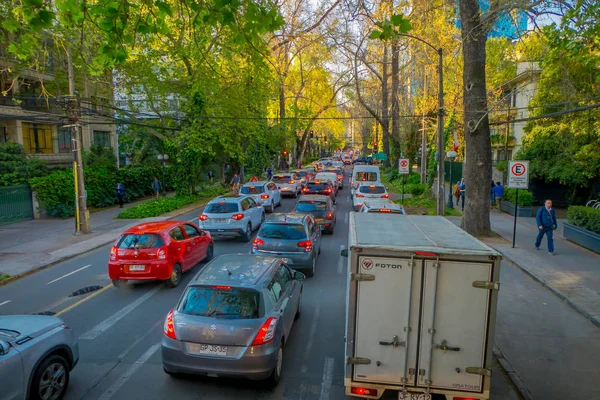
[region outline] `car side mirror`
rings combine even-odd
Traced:
[[[0,340],[0,355],[4,355],[8,354],[10,348],[10,344],[7,342],[3,340]]]
[[[200,231],[200,236],[206,236],[206,232],[204,231]]]
[[[341,256],[344,257],[348,257],[349,253],[348,254],[348,249],[342,249],[340,253]]]
[[[302,281],[306,279],[306,275],[301,272],[297,271],[295,271],[294,274],[294,279]]]

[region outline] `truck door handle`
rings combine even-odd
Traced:
[[[443,352],[450,351],[460,351],[460,347],[452,347],[448,346],[448,344],[446,340],[442,340],[441,344],[439,345],[435,344],[433,348],[442,350]]]
[[[379,341],[379,344],[383,346],[388,346],[397,347],[401,346],[404,347],[406,346],[406,342],[404,341],[400,342],[399,339],[400,338],[396,335],[394,335],[393,338],[394,339],[390,342],[383,341]]]

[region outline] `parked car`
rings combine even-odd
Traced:
[[[318,225],[323,227],[323,231],[333,235],[336,222],[336,207],[333,203],[330,196],[318,195],[302,195],[299,199],[293,211],[292,212],[296,214],[309,214],[313,215],[317,224]]]
[[[288,195],[296,197],[301,193],[302,187],[302,183],[298,178],[295,173],[281,173],[273,176],[272,180],[277,186],[280,190],[282,195]]]
[[[352,202],[354,210],[358,211],[360,207],[365,201],[379,199],[389,199],[389,195],[386,188],[383,184],[379,183],[372,183],[358,182],[358,185],[354,192],[352,198]]]
[[[287,258],[287,264],[292,268],[304,272],[309,276],[313,276],[315,272],[317,258],[320,253],[321,237],[321,230],[311,215],[300,215],[292,214],[276,213],[271,214],[259,231],[252,243],[252,254],[262,254]]]
[[[259,228],[265,218],[265,212],[263,206],[259,204],[250,195],[241,195],[233,197],[221,196],[212,200],[207,204],[199,218],[199,223],[201,228],[211,233],[212,237],[219,238],[227,237],[240,238],[245,241],[251,241],[252,231]]]
[[[240,194],[249,195],[254,199],[257,204],[262,205],[264,209],[272,213],[276,206],[281,206],[281,193],[275,184],[270,181],[260,181],[256,182],[245,183],[240,190]]]
[[[78,343],[75,333],[62,319],[52,316],[30,315],[8,315],[0,317],[0,399],[45,399],[58,400],[62,399],[68,387],[71,372],[77,364],[79,359],[79,350]]]
[[[366,213],[379,213],[402,214],[406,214],[405,210],[401,205],[387,201],[370,200],[364,202],[360,208],[359,206],[359,212]]]
[[[282,259],[270,256],[241,254],[228,254],[217,258],[203,268],[187,286],[175,308],[168,313],[164,326],[164,333],[161,343],[163,370],[170,375],[189,373],[221,377],[239,377],[254,380],[268,379],[270,384],[274,386],[280,382],[284,357],[284,345],[289,337],[294,322],[301,314],[302,295],[304,275],[289,268]]]
[[[324,195],[329,196],[334,204],[335,204],[336,189],[333,183],[329,180],[323,181],[318,180],[314,180],[308,182],[306,186],[303,190],[303,194],[307,194]]]

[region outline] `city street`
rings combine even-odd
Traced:
[[[347,188],[338,195],[337,225],[334,235],[325,235],[323,249],[318,261],[316,276],[306,280],[302,316],[295,324],[286,347],[282,383],[274,390],[268,390],[259,382],[196,377],[174,378],[165,374],[161,367],[160,343],[165,315],[174,307],[186,284],[204,265],[200,264],[184,276],[184,280],[178,288],[170,289],[158,282],[133,284],[123,289],[115,289],[108,279],[107,268],[110,246],[106,246],[12,283],[0,289],[0,302],[11,300],[0,308],[0,314],[54,312],[61,317],[78,333],[81,353],[79,363],[73,372],[66,399],[160,399],[169,398],[202,399],[232,398],[249,399],[345,399],[343,384],[346,260],[338,255],[347,242],[350,201]],[[499,369],[495,367],[492,396],[496,400],[512,400],[518,398]],[[230,253],[249,253],[250,243],[228,240],[218,240],[215,245],[216,255]],[[68,297],[73,291],[95,285],[104,287],[98,291],[82,296]],[[278,212],[290,211],[296,199],[286,199]],[[199,211],[182,216],[181,220],[196,220]],[[388,398],[395,398],[390,392]]]

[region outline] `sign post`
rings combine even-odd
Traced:
[[[518,193],[519,189],[528,189],[529,179],[529,161],[510,161],[508,171],[508,188],[516,189],[515,195],[514,216],[513,233],[512,248],[515,248],[516,231],[516,227],[518,212]]]
[[[409,168],[409,160],[407,159],[403,158],[399,159],[399,175],[403,175],[402,184],[402,205],[404,205],[404,186],[406,178],[406,174],[407,175],[410,173]]]

